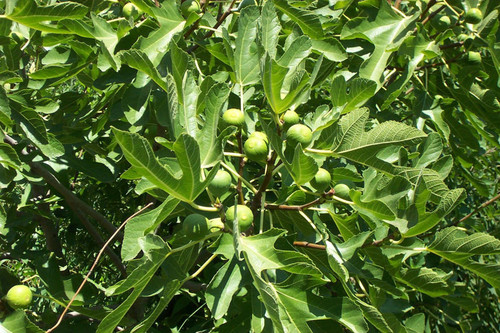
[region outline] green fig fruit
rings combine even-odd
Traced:
[[[349,200],[350,200],[349,192],[350,190],[349,186],[345,184],[339,183],[334,186],[334,191],[335,191],[334,195],[342,199]]]
[[[208,188],[211,193],[217,197],[220,197],[229,190],[230,187],[232,182],[232,178],[230,174],[226,171],[225,170],[219,169],[216,174],[212,181],[210,183],[208,187]]]
[[[480,9],[478,8],[470,8],[466,13],[464,19],[466,23],[476,24],[482,21],[483,17],[483,15]]]
[[[293,147],[300,143],[304,149],[312,142],[312,133],[311,129],[307,126],[302,124],[295,124],[290,127],[287,132],[286,136],[287,144]]]
[[[241,232],[247,230],[252,224],[254,216],[253,215],[252,210],[248,207],[244,205],[237,205],[237,210],[236,208],[238,221],[238,226]],[[231,206],[226,212],[226,220],[231,228],[235,219],[235,206]]]
[[[228,124],[230,125],[239,126],[243,125],[245,121],[245,118],[243,113],[240,109],[232,108],[227,110],[226,110],[223,115],[223,121]]]
[[[316,174],[312,180],[310,181],[310,185],[319,192],[323,192],[328,188],[330,187],[331,179],[332,181],[331,175],[326,169],[320,168],[319,168]]]
[[[184,220],[182,224],[182,228],[187,237],[192,240],[197,241],[202,239],[209,234],[209,224],[207,219],[205,216],[198,214],[192,214],[187,216]]]
[[[5,297],[5,299],[10,307],[14,309],[26,308],[31,304],[32,300],[32,293],[29,287],[22,285],[16,285],[10,288]]]
[[[244,152],[248,159],[259,162],[262,162],[266,160],[268,153],[268,146],[267,142],[260,138],[254,136],[247,139],[244,144]]]
[[[136,20],[141,14],[142,16],[142,11],[134,4],[129,2],[124,5],[122,11],[123,16],[128,19],[132,17],[133,20]]]

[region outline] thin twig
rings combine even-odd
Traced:
[[[92,207],[79,198],[62,184],[56,177],[39,163],[29,161],[27,163],[33,171],[43,178],[50,185],[57,191],[72,208],[75,207],[82,212],[96,220],[99,224],[111,234],[116,231],[116,227],[101,214],[93,209]],[[6,134],[3,140],[13,146],[17,146],[18,142]],[[119,232],[118,237],[119,241],[123,239],[123,234]],[[27,155],[28,153],[23,151],[22,154]]]
[[[420,20],[422,20],[433,5],[436,4],[437,0],[430,0],[426,7],[422,13],[420,17]]]
[[[274,164],[277,157],[277,153],[273,151],[270,158],[268,159],[266,167],[266,172],[264,176],[264,178],[258,190],[253,199],[251,206],[251,208],[255,215],[257,208],[261,205],[261,201],[262,195],[265,191],[269,185],[273,176]]]
[[[45,332],[49,333],[56,329],[61,323],[66,313],[87,281],[93,271],[97,265],[97,264],[103,253],[107,247],[113,240],[120,230],[125,226],[127,222],[148,208],[153,204],[150,203],[144,207],[137,212],[132,215],[124,221],[116,231],[107,241],[101,249],[98,254],[92,266],[77,290],[63,311],[59,318],[57,322],[53,327]]]
[[[497,200],[500,199],[500,193],[491,199],[487,201],[482,204],[472,212],[467,215],[459,220],[457,220],[451,225],[454,226],[455,226],[462,222],[466,220],[478,212],[482,209],[488,206]]]
[[[303,205],[285,205],[269,204],[265,204],[265,208],[271,210],[287,210],[298,211],[302,211],[306,209],[311,206],[313,206],[320,203],[322,199],[323,198],[318,198],[313,201],[310,202]]]
[[[232,0],[232,1],[228,8],[222,15],[214,26],[214,30],[208,31],[202,39],[206,39],[213,35],[216,28],[217,29],[231,13],[232,8],[236,2],[236,0]],[[192,47],[188,49],[188,53],[191,53],[195,51],[199,46],[199,44],[197,44],[192,46]]]
[[[294,241],[293,244],[294,246],[301,247],[316,249],[325,250],[326,248],[326,246],[324,245],[316,244],[303,241]]]

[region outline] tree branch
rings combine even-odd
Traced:
[[[30,161],[26,162],[36,174],[40,176],[59,193],[70,206],[82,211],[97,221],[105,230],[111,234],[115,232],[118,229],[102,215],[78,197],[68,189],[51,173],[38,163]],[[17,145],[17,141],[11,137],[6,135],[4,141],[14,146]],[[122,240],[123,238],[123,233],[119,233],[117,239]],[[27,155],[24,151],[22,154]]]
[[[132,215],[123,222],[113,235],[108,239],[99,252],[91,267],[89,271],[82,282],[77,290],[63,311],[59,318],[57,322],[53,327],[46,331],[48,333],[52,332],[54,330],[59,326],[63,319],[65,315],[80,292],[83,288],[91,274],[97,265],[104,251],[117,235],[120,230],[126,225],[126,223],[152,205],[152,202]]]
[[[232,8],[236,2],[236,0],[232,0],[232,1],[228,8],[222,15],[219,19],[217,23],[214,25],[213,30],[208,31],[204,36],[203,39],[206,39],[213,35],[215,31],[224,21],[231,13]],[[186,52],[190,53],[194,52],[199,46],[199,44],[195,44]]]
[[[493,203],[497,200],[500,199],[500,194],[499,192],[496,196],[489,200],[485,202],[475,209],[475,210],[464,217],[460,219],[455,221],[452,225],[453,226],[455,226],[462,222],[466,220],[478,212],[482,209],[488,206]]]

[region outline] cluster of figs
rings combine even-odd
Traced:
[[[185,218],[182,225],[184,232],[191,240],[199,241],[216,231],[232,229],[235,219],[240,232],[244,232],[252,226],[254,216],[252,211],[247,205],[239,204],[228,208],[225,213],[225,223],[219,218],[209,219],[200,214],[191,214]],[[299,143],[304,149],[311,144],[313,137],[313,132],[308,126],[300,123],[300,116],[294,110],[288,110],[279,118],[286,134],[286,146],[294,149]],[[243,144],[244,158],[261,164],[266,162],[270,156],[270,149],[268,137],[264,132],[254,131],[247,136]],[[219,198],[230,190],[233,178],[229,172],[223,169],[219,169],[207,188],[212,195]],[[330,172],[323,168],[319,168],[313,179],[309,182],[310,186],[320,193],[324,192],[331,187],[332,178]],[[230,108],[223,113],[222,119],[225,124],[241,129],[245,123],[245,115],[240,109]],[[334,186],[335,195],[339,198],[349,200],[349,185],[339,183]]]

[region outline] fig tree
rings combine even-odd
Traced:
[[[190,14],[194,12],[195,13],[200,13],[201,11],[200,3],[196,0],[185,0],[181,5],[181,10],[182,14],[185,18],[189,17]]]
[[[133,20],[136,20],[142,13],[142,12],[137,6],[132,3],[129,2],[124,5],[122,11],[123,16],[128,19],[129,19],[131,16]]]
[[[210,183],[208,187],[209,191],[216,196],[219,197],[226,193],[230,187],[232,180],[231,176],[227,171],[220,169],[219,169],[216,174],[212,181]]]
[[[478,8],[470,8],[466,13],[464,19],[466,23],[476,24],[482,21],[483,17],[483,15],[480,9]]]
[[[330,185],[331,180],[331,176],[329,172],[323,168],[319,168],[319,169],[314,177],[310,182],[310,185],[315,189],[320,192],[322,192],[326,190]]]
[[[244,123],[245,118],[243,113],[240,109],[232,108],[227,110],[226,110],[223,115],[223,121],[228,124],[230,125],[239,126],[243,125]]]
[[[247,138],[244,144],[244,151],[246,156],[251,160],[259,162],[265,161],[267,157],[268,153],[268,147],[267,142],[260,138],[255,136]]]
[[[203,238],[210,233],[208,219],[204,216],[199,214],[192,214],[187,216],[184,220],[182,224],[182,228],[187,237],[195,241],[203,239]]]
[[[10,288],[5,297],[5,299],[10,307],[14,308],[12,309],[24,308],[28,307],[31,303],[32,299],[32,293],[28,286],[22,285],[16,285]]]
[[[237,209],[238,226],[240,231],[244,231],[248,229],[252,224],[254,216],[253,215],[252,210],[248,207],[244,205],[237,205]],[[231,206],[226,212],[226,220],[229,224],[230,228],[235,220],[235,206]]]
[[[286,135],[287,143],[288,144],[293,147],[300,143],[304,149],[306,147],[312,142],[312,133],[311,129],[307,126],[302,124],[295,124],[289,128]]]
[[[334,195],[342,199],[349,200],[350,200],[349,192],[350,190],[349,186],[345,184],[341,183],[334,185],[334,191],[335,191]]]

